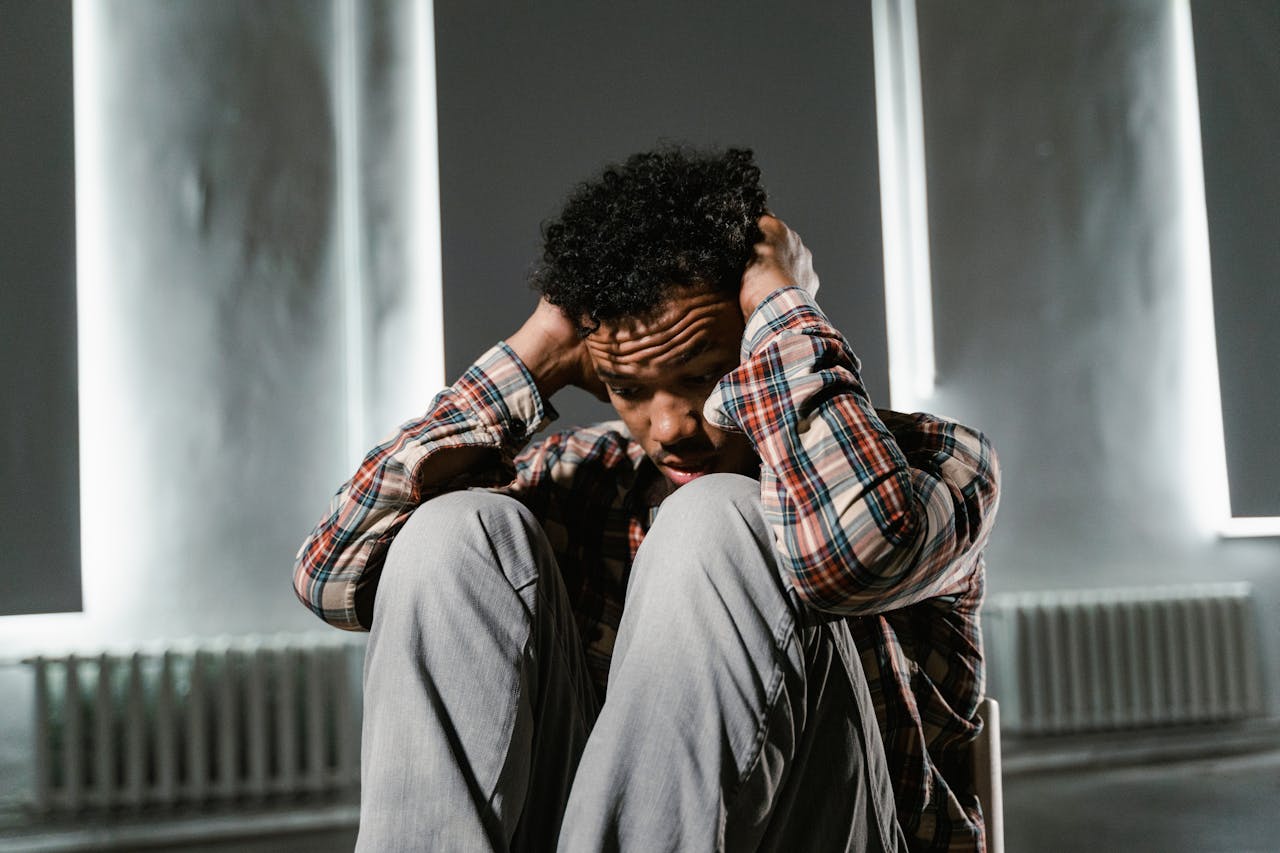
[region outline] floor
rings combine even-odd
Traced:
[[[1280,743],[1276,750],[1251,755],[1150,766],[1031,774],[1004,779],[1005,845],[1008,853],[1147,853],[1277,853],[1280,849]]]
[[[1227,758],[1193,760],[1137,767],[1018,772],[1004,779],[1006,853],[1240,853],[1280,853],[1280,742],[1273,749]],[[351,851],[354,840],[354,813],[351,806],[319,811],[292,827],[275,826],[267,833],[254,832],[254,823],[245,817],[209,819],[220,840],[199,843],[190,838],[179,844],[143,843],[140,836],[107,845],[90,833],[56,839],[0,837],[0,852],[83,853],[90,851],[169,851],[187,853],[333,853]]]

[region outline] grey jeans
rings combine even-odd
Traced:
[[[360,851],[461,850],[587,851],[905,850],[870,696],[847,626],[801,607],[779,574],[771,532],[762,516],[757,482],[737,475],[711,475],[682,487],[664,502],[633,566],[609,676],[608,700],[598,708],[589,682],[582,647],[550,544],[534,517],[513,498],[475,491],[447,494],[421,506],[393,542],[380,582],[365,670]]]

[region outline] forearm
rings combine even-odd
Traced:
[[[527,372],[508,347],[499,344],[468,370],[457,383],[440,393],[424,416],[408,423],[367,455],[356,473],[335,495],[327,512],[299,550],[294,567],[294,588],[301,602],[327,622],[348,629],[367,627],[367,614],[357,607],[357,591],[375,581],[388,546],[413,509],[435,493],[475,485],[504,485],[514,477],[513,457],[551,415]]]
[[[995,465],[989,446],[979,434],[942,419],[928,419],[939,434],[934,452],[907,455],[872,407],[859,377],[857,361],[847,344],[807,296],[794,289],[771,295],[747,325],[742,365],[724,380],[708,406],[708,418],[749,434],[763,463],[762,494],[798,593],[814,608],[841,613],[877,612],[939,595],[965,582],[970,565],[959,557],[981,546],[994,511]]]
[[[601,399],[607,399],[602,384],[597,376],[576,325],[555,306],[542,299],[533,313],[516,333],[507,338],[507,343],[531,376],[544,400],[550,400],[556,392],[569,385],[581,387]]]

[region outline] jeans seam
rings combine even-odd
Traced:
[[[765,702],[757,721],[757,733],[749,753],[750,759],[737,779],[726,804],[726,813],[732,810],[748,778],[757,768],[763,752],[763,746],[770,728],[771,722],[770,718],[785,678],[784,668],[778,657],[786,658],[785,647],[794,633],[796,625],[792,614],[786,613],[781,624],[773,633],[774,671]]]

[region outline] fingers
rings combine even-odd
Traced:
[[[766,214],[759,218],[757,224],[763,234],[768,238],[775,235],[783,233],[789,230],[783,221],[770,214]]]
[[[774,264],[797,285],[811,294],[816,294],[819,286],[819,280],[813,268],[812,253],[803,243],[799,235],[774,215],[768,214],[757,220],[764,239],[755,245],[754,264]]]

